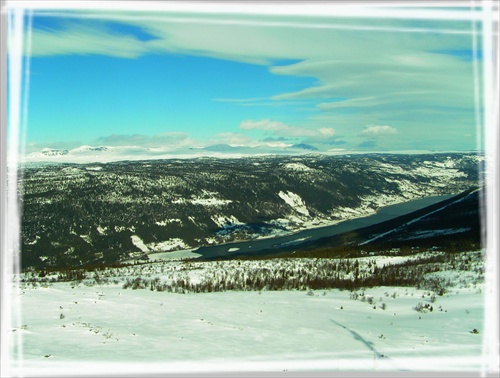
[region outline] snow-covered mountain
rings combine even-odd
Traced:
[[[318,148],[315,147],[309,144],[301,143],[297,144],[295,144],[290,147],[291,148],[295,149],[299,149],[311,151],[318,151]]]
[[[27,154],[22,160],[26,163],[50,162],[55,163],[74,163],[83,164],[97,162],[105,163],[128,160],[166,159],[177,158],[217,157],[234,158],[273,154],[282,155],[302,155],[316,151],[320,151],[314,145],[302,143],[294,144],[279,141],[263,141],[252,146],[227,144],[223,143],[211,144],[205,146],[191,147],[186,146],[166,145],[155,147],[147,147],[131,145],[111,146],[95,146],[85,145],[70,149],[61,149],[47,148]]]
[[[341,221],[371,214],[385,206],[428,196],[454,194],[478,185],[478,175],[483,158],[473,154],[450,153],[418,155],[360,155],[331,157],[318,154],[303,156],[273,156],[233,159],[200,158],[81,164],[59,164],[25,167],[19,187],[23,202],[22,229],[22,257],[24,266],[77,265],[92,261],[111,262],[133,255],[154,252],[193,248],[238,240],[248,240],[290,233],[302,229],[334,224]],[[85,150],[86,154],[107,152]]]
[[[31,154],[32,157],[47,157],[64,156],[69,154],[68,150],[62,149],[57,149],[45,148],[40,151],[41,152]]]
[[[114,149],[112,147],[100,146],[95,147],[86,145],[85,146],[81,146],[73,149],[71,151],[72,153],[76,153],[95,152],[102,152],[109,151],[110,149]]]
[[[23,160],[24,163],[37,163],[41,162],[52,163],[90,163],[96,161],[107,162],[131,159],[142,159],[148,156],[155,156],[155,151],[147,148],[132,146],[96,146],[84,145],[70,149],[59,149],[45,148],[40,151],[28,154]]]

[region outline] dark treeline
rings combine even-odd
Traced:
[[[249,263],[242,269],[230,269],[223,271],[219,271],[197,283],[191,282],[187,277],[179,278],[171,282],[163,282],[160,278],[148,279],[139,277],[127,279],[123,287],[133,289],[146,289],[179,293],[194,293],[232,291],[256,291],[340,289],[349,290],[378,286],[406,286],[435,291],[438,295],[443,295],[449,283],[447,279],[437,276],[427,275],[445,270],[455,270],[472,271],[481,281],[484,270],[481,263],[482,259],[482,252],[477,252],[472,255],[459,253],[453,254],[436,254],[406,261],[402,263],[377,267],[375,261],[369,261],[366,266],[361,266],[358,260],[332,260],[322,259],[310,261],[293,270],[287,269],[279,264],[274,267],[253,267]]]
[[[208,259],[197,258],[198,261],[224,260],[238,259],[241,260],[267,260],[277,258],[349,258],[362,257],[371,255],[390,255],[407,256],[433,249],[451,253],[477,250],[483,247],[479,233],[474,235],[461,237],[456,235],[446,235],[433,238],[410,240],[398,243],[394,242],[372,243],[365,245],[357,245],[351,244],[328,247],[309,249],[291,249],[288,251],[277,254],[270,251],[261,251],[253,254],[241,255],[235,254],[229,257],[219,257]]]

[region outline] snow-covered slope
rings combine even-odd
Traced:
[[[482,339],[488,328],[483,322],[483,282],[475,271],[480,261],[472,256],[481,256],[472,252],[464,255],[465,261],[474,261],[470,271],[455,270],[440,272],[452,282],[445,294],[440,296],[429,290],[410,287],[378,287],[353,290],[232,291],[212,293],[182,294],[161,291],[123,289],[123,280],[139,275],[152,278],[158,276],[164,278],[188,276],[195,282],[210,271],[216,272],[276,264],[278,270],[282,261],[236,261],[204,263],[162,262],[107,271],[112,274],[98,284],[93,273],[84,281],[51,283],[34,284],[25,282],[18,293],[22,309],[22,318],[10,335],[21,335],[22,347],[14,357],[22,362],[20,372],[26,374],[74,374],[78,366],[87,366],[99,375],[111,371],[115,374],[163,372],[246,371],[376,371],[447,371],[466,372],[479,371],[483,366]],[[376,259],[359,259],[361,266],[397,264],[407,259],[403,257],[380,257]],[[308,261],[296,260],[297,270]]]

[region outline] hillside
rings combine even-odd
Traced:
[[[22,267],[75,266],[91,263],[110,263],[155,252],[194,248],[237,240],[247,240],[294,232],[305,228],[316,227],[375,213],[380,207],[433,195],[454,194],[478,185],[478,174],[482,158],[472,154],[451,154],[326,156],[317,154],[298,157],[273,156],[233,159],[219,159],[211,158],[83,164],[28,165],[23,168],[19,189],[23,204],[22,227]]]
[[[389,253],[397,254],[404,253],[412,253],[434,247],[438,247],[450,251],[460,251],[480,248],[485,238],[481,212],[484,191],[479,189],[471,189],[449,199],[396,218],[370,226],[324,238],[260,251],[252,255],[267,256],[296,257],[300,256],[313,257],[336,257],[340,256],[351,257],[366,255],[371,251],[377,251],[376,254]],[[233,254],[233,257],[250,257],[250,254]]]

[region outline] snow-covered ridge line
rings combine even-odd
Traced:
[[[146,160],[169,159],[218,158],[241,158],[262,157],[283,156],[287,155],[292,156],[316,155],[321,156],[349,156],[374,155],[406,155],[462,153],[475,154],[480,158],[484,158],[483,154],[475,151],[439,151],[423,150],[375,151],[339,150],[331,151],[316,151],[286,148],[276,148],[248,150],[235,148],[228,151],[211,151],[207,149],[186,149],[158,148],[135,146],[95,146],[85,145],[71,149],[44,148],[37,152],[30,153],[20,159],[22,163],[52,162],[57,163],[72,163],[83,164],[96,162],[107,163],[112,162]],[[307,171],[309,167],[298,165],[289,165],[287,169]]]

